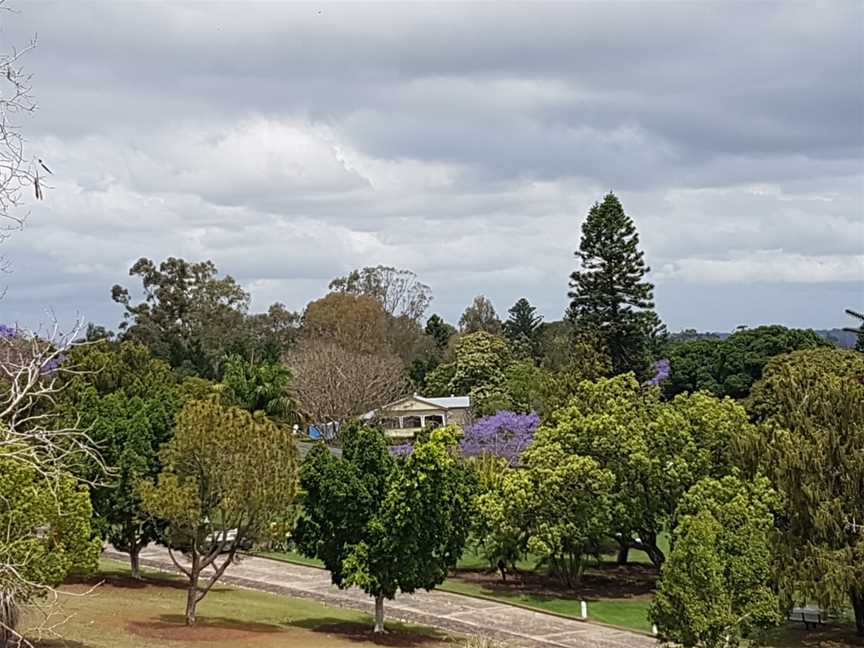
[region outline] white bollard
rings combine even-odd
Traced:
[[[582,602],[581,600],[581,618],[584,620],[588,618],[587,609],[587,602],[583,600]]]
[[[652,624],[652,633],[655,637],[658,633],[658,630],[656,624]]]

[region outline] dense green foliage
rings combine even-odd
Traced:
[[[139,480],[156,476],[161,468],[158,453],[160,446],[169,440],[173,432],[174,419],[182,400],[175,375],[167,364],[154,358],[146,347],[133,342],[114,344],[104,341],[75,349],[71,355],[76,371],[62,395],[60,410],[70,426],[76,424],[87,429],[109,471],[105,473],[100,465],[82,466],[83,476],[96,484],[91,490],[96,527],[107,541],[119,550],[129,553],[134,576],[139,576],[138,554],[145,546],[159,538],[161,525],[143,511],[135,487]]]
[[[456,328],[445,321],[438,314],[433,314],[428,320],[424,330],[426,335],[431,337],[434,341],[436,347],[439,351],[443,351],[447,346],[450,340],[456,333]]]
[[[306,492],[304,511],[296,530],[296,542],[304,555],[321,559],[338,587],[357,586],[376,598],[376,631],[383,631],[383,599],[393,599],[398,591],[409,593],[421,588],[432,589],[443,581],[462,553],[470,524],[471,492],[469,474],[454,457],[455,431],[449,427],[432,431],[428,438],[417,443],[408,457],[397,461],[391,458],[382,434],[371,428],[358,426],[346,431],[342,458],[335,458],[324,445],[315,446],[301,469],[301,485]]]
[[[92,509],[87,491],[70,474],[45,474],[33,465],[14,457],[14,446],[6,446],[0,453],[0,528],[4,529],[0,547],[0,563],[15,568],[0,571],[0,588],[7,600],[11,599],[19,605],[48,594],[47,588],[59,585],[71,572],[87,572],[96,568],[101,548],[99,540],[92,537],[91,523]]]
[[[186,624],[194,624],[196,605],[222,575],[242,544],[263,537],[272,522],[290,510],[296,492],[297,472],[297,452],[290,432],[263,417],[254,417],[246,411],[235,407],[227,408],[213,401],[191,401],[178,414],[174,437],[162,448],[160,455],[163,467],[157,482],[141,481],[138,488],[144,509],[167,523],[166,538],[170,546],[181,549],[189,554],[192,563],[186,568],[175,562],[188,579]],[[199,583],[203,571],[210,578],[205,585]]]
[[[290,393],[292,376],[290,370],[282,364],[270,362],[255,364],[235,355],[226,359],[223,378],[217,389],[224,404],[241,408],[253,413],[261,412],[276,420],[288,423],[294,423],[300,420],[299,407]]]
[[[753,406],[766,420],[748,448],[752,466],[766,475],[781,496],[785,510],[777,552],[781,589],[787,602],[815,600],[828,609],[840,608],[851,601],[859,634],[864,635],[864,530],[862,516],[864,509],[864,358],[858,352],[835,349],[820,349],[793,353],[773,360],[766,368],[764,378],[754,387]]]
[[[482,412],[484,400],[497,401],[502,397],[505,371],[511,360],[510,350],[506,341],[485,331],[480,331],[460,336],[456,342],[453,353],[453,359],[440,365],[426,377],[429,395],[469,394],[473,402]]]
[[[669,344],[665,355],[670,359],[671,375],[663,384],[665,394],[670,397],[680,393],[704,390],[721,397],[726,396],[739,399],[747,396],[754,382],[760,378],[764,367],[772,357],[802,349],[828,347],[832,346],[811,330],[791,329],[782,326],[772,325],[737,331],[725,339],[697,339]]]
[[[280,304],[274,304],[267,313],[247,316],[250,297],[231,276],[219,278],[217,269],[211,261],[195,263],[172,257],[157,265],[149,259],[141,258],[129,270],[130,276],[139,276],[142,282],[144,301],[135,304],[128,290],[118,285],[112,287],[112,299],[125,307],[124,320],[120,325],[123,339],[135,341],[147,346],[154,355],[186,374],[212,379],[220,377],[224,357],[230,353],[238,353],[248,358],[275,359],[293,339],[293,329],[298,319]]]
[[[536,314],[536,307],[532,306],[526,298],[520,298],[508,311],[509,317],[503,325],[503,331],[513,348],[517,350],[517,354],[538,361],[542,358],[540,354],[540,327],[543,317]]]
[[[487,453],[471,458],[468,464],[474,473],[476,487],[475,512],[472,518],[471,534],[480,554],[488,561],[490,568],[497,568],[506,582],[507,570],[513,568],[526,551],[527,533],[519,524],[519,520],[512,515],[513,511],[508,508],[504,490],[505,482],[512,469],[510,461],[506,458]]]
[[[580,267],[570,275],[571,300],[567,316],[580,330],[600,335],[610,356],[613,373],[618,374],[633,371],[638,377],[647,377],[651,361],[655,334],[660,332],[661,324],[653,308],[653,285],[643,279],[650,269],[645,264],[634,222],[626,215],[620,202],[614,194],[608,193],[602,203],[595,203],[583,224],[580,248],[574,253],[580,262]]]
[[[611,514],[611,497],[615,476],[592,458],[569,453],[561,443],[534,443],[523,456],[523,469],[508,472],[501,490],[504,514],[518,528],[524,530],[527,551],[544,558],[566,586],[571,587],[580,581],[587,555],[597,555],[599,546],[608,533]]]
[[[757,638],[762,630],[779,624],[783,617],[772,576],[772,559],[774,544],[774,512],[778,507],[777,497],[765,478],[749,483],[733,475],[720,479],[706,478],[690,489],[682,499],[678,509],[679,522],[675,530],[672,553],[662,569],[659,590],[649,612],[660,631],[661,638],[685,647],[720,648],[738,646],[743,639]]]
[[[678,500],[684,492],[704,476],[724,474],[730,467],[729,445],[738,435],[745,434],[750,426],[743,408],[729,400],[722,401],[703,393],[679,397],[671,402],[661,402],[656,391],[643,389],[631,374],[578,384],[568,405],[552,414],[547,424],[539,429],[535,436],[534,447],[552,444],[563,447],[568,454],[590,457],[613,474],[611,532],[623,548],[636,547],[645,550],[657,566],[663,562],[664,556],[657,543],[660,532],[671,525]]]

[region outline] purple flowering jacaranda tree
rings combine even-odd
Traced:
[[[504,458],[513,465],[517,463],[522,452],[528,447],[539,424],[540,420],[538,413],[522,414],[504,410],[480,419],[466,429],[459,446],[464,457],[480,456],[485,454]]]

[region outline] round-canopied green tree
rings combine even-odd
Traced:
[[[46,473],[30,463],[15,458],[15,446],[5,446],[0,452],[0,526],[3,530],[3,540],[0,544],[0,563],[15,568],[0,570],[0,645],[18,645],[16,629],[18,606],[47,595],[51,588],[61,583],[69,573],[90,571],[96,568],[101,548],[99,538],[93,538],[91,527],[92,509],[87,491],[70,475],[62,473]]]
[[[161,449],[160,456],[163,468],[156,483],[148,480],[137,484],[144,510],[167,523],[166,535],[172,560],[187,580],[186,624],[193,625],[196,620],[196,607],[230,565],[241,546],[262,536],[273,522],[290,510],[296,493],[297,477],[297,453],[290,429],[236,407],[226,408],[214,401],[191,401],[179,413],[173,438]],[[175,557],[174,549],[182,550],[190,559],[185,565]]]
[[[681,395],[669,403],[660,400],[656,389],[645,390],[631,374],[593,382],[585,381],[577,386],[568,405],[554,412],[535,434],[534,445],[559,444],[569,454],[591,457],[614,476],[614,485],[610,493],[612,504],[611,532],[620,544],[619,561],[625,562],[629,548],[643,549],[657,566],[666,559],[658,544],[659,533],[674,524],[674,513],[681,495],[702,477],[723,475],[730,469],[733,459],[730,446],[735,437],[747,434],[750,427],[746,411],[730,399],[720,400],[708,394]]]
[[[671,374],[663,384],[664,393],[670,398],[682,392],[708,391],[719,397],[728,396],[738,399],[746,398],[754,382],[760,379],[764,368],[773,357],[797,350],[832,347],[829,343],[817,335],[813,330],[791,329],[778,325],[771,325],[737,331],[725,339],[694,339],[668,344],[664,353],[671,363]]]
[[[662,569],[658,592],[648,614],[658,627],[662,639],[685,647],[714,648],[730,648],[739,645],[743,639],[758,638],[761,632],[780,623],[783,618],[773,577],[774,515],[780,501],[765,477],[750,483],[731,475],[720,479],[706,478],[691,488],[683,498],[678,510],[679,523],[674,532],[673,549]]]
[[[511,353],[506,340],[485,331],[462,335],[455,344],[453,360],[440,365],[427,375],[427,384],[431,395],[444,396],[452,394],[471,395],[473,405],[482,409],[483,401],[500,399],[504,394],[505,371],[511,362]]]
[[[766,368],[762,380],[754,386],[750,404],[753,412],[765,421],[746,447],[753,469],[764,472],[783,499],[785,508],[780,541],[777,545],[781,592],[787,605],[797,601],[816,601],[825,608],[836,609],[852,603],[858,634],[864,636],[864,466],[864,356],[853,350],[821,349],[797,352],[775,358]]]
[[[580,582],[587,555],[596,554],[601,541],[610,534],[612,494],[614,475],[592,458],[569,453],[560,443],[535,443],[523,455],[522,468],[508,473],[499,492],[504,515],[510,528],[524,534],[528,551],[543,557],[565,586],[572,587]],[[486,502],[488,507],[495,502]]]
[[[364,426],[345,431],[346,444],[341,458],[335,458],[324,446],[318,446],[309,453],[301,471],[301,485],[306,492],[304,510],[295,534],[298,546],[305,555],[321,559],[330,572],[334,584],[342,588],[357,586],[375,598],[375,632],[384,631],[384,600],[394,598],[399,591],[409,593],[421,588],[432,589],[443,581],[462,553],[469,529],[472,491],[468,471],[454,458],[455,430],[449,427],[436,429],[415,444],[410,455],[400,460],[391,459],[381,432]]]
[[[159,447],[171,437],[175,417],[182,400],[175,374],[165,362],[155,359],[147,348],[134,342],[113,343],[103,341],[73,349],[69,362],[77,368],[58,401],[60,412],[72,425],[76,424],[88,430],[108,470],[92,462],[81,469],[85,477],[95,483],[91,490],[95,526],[116,549],[129,553],[133,577],[140,577],[139,554],[142,549],[159,538],[161,524],[143,511],[135,486],[139,480],[156,477],[160,469]]]

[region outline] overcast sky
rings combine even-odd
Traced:
[[[324,292],[330,279],[355,267],[384,264],[412,269],[434,290],[433,310],[454,321],[475,294],[489,295],[501,315],[518,297],[527,296],[549,320],[561,317],[582,223],[591,205],[612,188],[636,223],[651,271],[658,312],[671,329],[728,330],[740,324],[778,323],[818,327],[849,326],[842,309],[864,305],[864,3],[811,3],[441,4],[437,5],[18,2],[20,13],[0,15],[0,47],[20,45],[38,31],[39,45],[25,60],[40,108],[24,125],[32,154],[45,160],[54,171],[44,202],[29,205],[29,223],[0,249],[12,264],[0,319],[34,325],[51,309],[67,320],[77,315],[115,328],[122,310],[109,299],[112,284],[133,285],[127,269],[138,257],[210,259],[251,291],[255,311],[277,300],[297,310]]]

